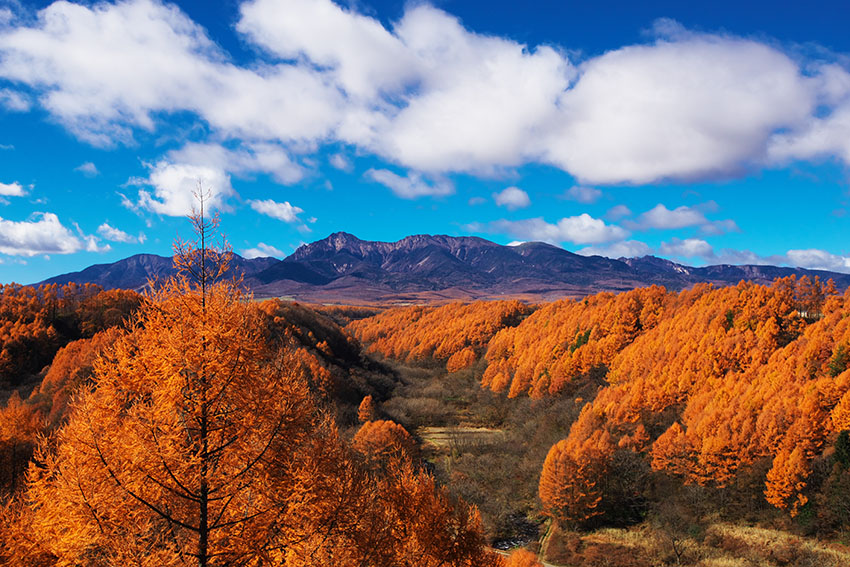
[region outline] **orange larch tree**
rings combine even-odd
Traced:
[[[111,563],[171,565],[190,561],[202,567],[261,557],[290,539],[303,537],[287,519],[294,511],[286,503],[303,501],[297,493],[306,489],[298,479],[301,469],[310,470],[309,463],[320,442],[334,443],[334,434],[327,421],[320,418],[305,383],[290,374],[259,333],[258,312],[234,283],[223,279],[228,267],[228,249],[212,246],[210,240],[217,225],[198,214],[193,219],[200,245],[179,243],[176,264],[181,274],[163,285],[145,303],[130,330],[95,364],[94,381],[73,403],[69,423],[57,434],[55,452],[43,446],[38,465],[31,468],[28,498],[36,508],[35,525],[50,552],[64,561],[87,562],[93,553]]]
[[[377,411],[372,395],[367,395],[362,400],[358,408],[358,418],[361,423],[365,423],[374,420],[377,415]]]

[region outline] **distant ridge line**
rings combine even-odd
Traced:
[[[599,256],[582,256],[546,243],[533,241],[507,247],[476,236],[412,235],[394,242],[366,241],[346,232],[336,232],[323,239],[301,246],[283,260],[272,258],[246,259],[234,254],[234,267],[244,275],[246,285],[259,297],[282,297],[302,301],[328,303],[433,302],[514,297],[530,301],[548,301],[566,297],[579,297],[603,291],[619,292],[651,285],[662,285],[672,290],[680,290],[702,282],[723,286],[737,284],[741,279],[767,285],[777,278],[792,275],[832,279],[841,290],[850,286],[850,275],[831,271],[761,265],[717,265],[693,267],[652,256],[612,259]],[[106,288],[143,289],[150,278],[164,278],[174,273],[171,258],[150,254],[138,254],[110,264],[96,264],[79,271],[53,277],[38,283],[94,283]]]

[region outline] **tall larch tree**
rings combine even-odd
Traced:
[[[314,407],[306,384],[289,373],[261,335],[257,311],[234,280],[227,280],[230,251],[214,242],[217,220],[204,217],[202,196],[200,211],[191,217],[198,242],[177,242],[175,262],[180,275],[166,282],[146,300],[129,330],[95,365],[93,383],[73,401],[69,423],[57,433],[53,447],[43,445],[39,462],[30,471],[28,499],[35,511],[33,523],[47,550],[63,564],[114,565],[246,565],[303,536],[294,517],[308,514],[312,499],[304,493],[318,490],[319,481],[307,485],[298,476],[313,472],[313,456],[335,441],[335,431]]]

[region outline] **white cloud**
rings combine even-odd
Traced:
[[[782,265],[787,264],[787,258],[783,255],[777,255],[764,257],[749,250],[724,249],[716,254],[716,258],[712,263],[719,264],[741,265],[745,264],[754,265]]]
[[[417,91],[404,95],[404,105],[387,113],[365,141],[353,139],[402,164],[422,171],[437,172],[457,171],[478,173],[516,166],[535,158],[535,140],[540,129],[555,116],[558,99],[575,74],[572,64],[555,49],[543,45],[534,49],[507,39],[474,34],[464,29],[456,18],[426,4],[408,10],[393,30],[415,59]]]
[[[283,59],[295,59],[302,55],[317,64],[329,68],[336,81],[350,94],[364,98],[373,98],[379,91],[401,87],[407,77],[413,80],[414,59],[399,38],[390,33],[376,20],[345,9],[329,1],[301,0],[253,0],[240,6],[241,18],[236,28],[257,44]]]
[[[468,201],[468,205],[472,206],[476,206],[481,205],[487,202],[485,198],[478,196],[474,197],[471,197]]]
[[[850,272],[850,257],[837,255],[818,249],[793,249],[786,252],[787,263],[791,265],[805,268],[826,270],[844,272]]]
[[[199,182],[210,191],[210,198],[205,204],[210,209],[229,210],[228,199],[235,194],[231,181],[230,173],[237,175],[247,175],[253,172],[264,172],[280,183],[294,183],[303,177],[302,168],[291,160],[287,151],[278,145],[263,143],[246,144],[235,149],[229,149],[217,144],[189,143],[179,149],[171,151],[162,159],[151,166],[152,171],[147,179],[140,182],[153,187],[153,194],[144,189],[139,191],[138,206],[156,213],[173,216],[183,216],[192,211]]]
[[[621,204],[613,207],[606,212],[605,218],[612,221],[616,221],[621,219],[632,215],[632,211],[625,205]]]
[[[770,137],[780,129],[800,127],[816,108],[815,84],[804,77],[795,61],[776,49],[757,42],[720,36],[693,34],[677,41],[660,40],[651,45],[625,47],[589,60],[581,68],[580,79],[561,99],[562,117],[553,123],[548,138],[544,138],[543,152],[547,159],[584,181],[595,183],[648,183],[664,179],[691,179],[729,175],[738,172],[744,164],[763,161]]]
[[[596,244],[623,239],[628,236],[628,232],[620,227],[608,224],[585,213],[580,215],[560,219],[557,223],[548,223],[542,218],[535,218],[515,221],[507,220],[498,220],[483,225],[474,223],[466,227],[475,232],[486,232],[507,234],[518,239],[541,241],[557,244],[564,242],[571,242],[577,244]]]
[[[329,163],[335,168],[339,170],[349,172],[353,169],[353,165],[349,159],[345,155],[337,153],[330,156]]]
[[[107,252],[111,250],[111,245],[107,244],[103,246],[100,245],[99,240],[96,236],[93,235],[83,236],[83,239],[86,244],[85,250],[88,252],[101,253]]]
[[[712,246],[704,240],[693,238],[681,239],[673,237],[669,242],[663,242],[659,248],[659,254],[684,258],[693,258],[714,259],[715,255]]]
[[[583,186],[573,186],[564,193],[564,198],[585,204],[590,204],[594,203],[600,199],[603,193],[599,189]]]
[[[38,13],[38,19],[31,27],[19,26],[0,32],[0,76],[38,89],[42,105],[79,138],[100,146],[132,140],[134,128],[155,130],[157,113],[187,111],[200,115],[213,128],[228,137],[243,137],[255,140],[314,140],[326,136],[338,120],[342,97],[320,72],[299,64],[245,68],[234,65],[201,28],[176,7],[153,0],[130,0],[116,4],[100,3],[90,7],[57,1]]]
[[[380,169],[370,169],[363,175],[368,179],[381,184],[389,188],[399,197],[406,199],[414,199],[425,196],[446,196],[454,193],[454,186],[448,180],[440,180],[430,183],[424,179],[420,173],[410,171],[405,178],[388,170]]]
[[[434,176],[454,172],[491,174],[528,163],[555,164],[586,184],[645,183],[666,179],[687,180],[732,175],[764,164],[834,155],[850,163],[850,113],[848,72],[841,66],[787,56],[778,46],[722,35],[693,33],[668,20],[655,27],[664,36],[649,44],[623,47],[586,60],[578,68],[561,47],[523,45],[510,39],[470,32],[458,19],[430,5],[411,3],[399,21],[388,25],[327,0],[255,0],[242,3],[237,27],[249,45],[264,51],[241,66],[211,40],[205,31],[175,6],[154,0],[128,0],[117,3],[78,4],[55,1],[28,21],[9,20],[0,30],[0,77],[21,86],[21,90],[4,89],[7,107],[32,99],[80,139],[99,145],[131,142],[136,130],[155,131],[172,113],[187,112],[199,117],[215,142],[227,146],[238,141],[248,148],[226,165],[175,161],[165,156],[163,166],[217,168],[219,182],[228,175],[267,172],[286,184],[303,174],[290,155],[315,152],[325,144],[347,143],[357,151],[375,154],[402,167]],[[153,191],[151,210],[174,211],[168,198]],[[408,180],[414,195],[435,193]]]
[[[768,152],[770,159],[776,163],[781,163],[796,159],[816,159],[829,156],[837,156],[846,164],[850,163],[850,102],[850,72],[837,64],[826,64],[819,67],[819,73],[814,77],[819,86],[818,92],[823,109],[828,109],[824,115],[810,116],[804,127],[788,132],[784,132],[773,136]]]
[[[21,184],[17,182],[15,182],[8,184],[0,183],[0,196],[22,196],[26,194],[25,190]]]
[[[525,191],[514,186],[511,186],[504,189],[503,191],[493,194],[494,200],[498,206],[505,207],[510,210],[514,210],[528,207],[531,203],[528,195]]]
[[[279,202],[270,199],[266,200],[249,200],[248,202],[252,208],[259,213],[288,223],[292,223],[301,222],[297,215],[303,212],[303,209],[292,205],[288,202]]]
[[[221,167],[180,163],[173,163],[164,159],[153,165],[147,183],[153,187],[153,193],[143,189],[139,191],[138,206],[155,213],[170,216],[186,216],[197,208],[197,196],[199,189],[209,195],[205,202],[205,207],[208,211],[227,209],[226,199],[234,193],[230,183],[230,177]]]
[[[13,112],[27,112],[31,107],[31,102],[28,97],[21,93],[10,89],[0,89],[0,107]]]
[[[215,168],[238,175],[245,175],[255,172],[269,173],[275,181],[284,184],[291,184],[303,179],[303,169],[291,159],[287,150],[276,144],[254,142],[243,144],[236,148],[231,149],[215,143],[188,143],[179,149],[169,152],[168,159],[173,162]]]
[[[9,255],[28,256],[47,254],[68,254],[77,252],[84,248],[84,243],[67,228],[63,226],[56,215],[52,213],[36,213],[29,221],[13,221],[0,218],[0,253]]]
[[[143,233],[136,237],[129,234],[124,231],[109,225],[109,224],[105,222],[97,228],[97,233],[106,240],[123,243],[143,243],[146,239]]]
[[[243,250],[241,255],[245,258],[250,259],[265,257],[283,258],[287,255],[277,248],[273,246],[260,242],[256,247]]]
[[[740,230],[735,221],[728,219],[712,221],[706,218],[705,212],[715,212],[718,208],[716,203],[710,201],[694,207],[681,206],[671,210],[662,204],[657,205],[651,209],[643,213],[634,221],[624,221],[624,225],[633,230],[667,230],[691,227],[698,227],[703,234],[712,235],[724,234],[730,232],[736,232]]]
[[[775,136],[769,149],[769,156],[774,162],[781,163],[796,159],[812,160],[833,155],[839,157],[846,164],[850,164],[850,138],[848,134],[850,130],[850,103],[846,103],[824,118],[812,118],[806,127],[793,132]]]
[[[730,219],[726,219],[724,220],[710,221],[700,227],[700,232],[707,235],[719,235],[732,232],[740,232],[740,229],[735,221]]]
[[[6,7],[2,7],[4,8],[0,8],[0,25],[6,25],[12,22],[15,16],[11,9]]]
[[[87,177],[94,177],[100,174],[100,173],[96,166],[93,162],[86,162],[75,168],[75,170],[81,173]]]
[[[643,213],[638,217],[637,222],[631,223],[632,228],[645,230],[650,229],[658,229],[662,230],[683,228],[693,226],[698,226],[708,223],[708,221],[702,212],[694,208],[686,206],[681,206],[672,210],[668,209],[663,204],[659,204],[649,210]]]
[[[588,256],[596,255],[615,259],[624,257],[628,258],[645,256],[653,252],[652,248],[643,242],[634,240],[626,240],[619,242],[615,242],[611,244],[603,246],[589,246],[575,252],[578,254]]]

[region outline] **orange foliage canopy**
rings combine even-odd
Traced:
[[[17,386],[27,375],[36,373],[49,364],[58,349],[68,342],[83,337],[90,337],[99,331],[120,324],[140,304],[140,296],[134,292],[119,290],[103,291],[97,286],[89,284],[81,285],[73,283],[61,287],[54,284],[35,287],[14,284],[0,285],[0,385]]]
[[[509,398],[525,394],[538,398],[559,393],[568,387],[573,379],[594,369],[608,367],[617,354],[640,335],[657,326],[665,307],[676,298],[660,287],[654,286],[621,294],[601,293],[580,301],[564,300],[552,303],[537,310],[519,325],[499,331],[488,345],[486,356],[488,364],[482,383],[496,392],[507,390]]]
[[[513,551],[503,563],[503,567],[544,567],[537,559],[535,554],[525,549],[520,548]]]
[[[360,403],[358,410],[358,417],[359,421],[364,423],[375,419],[377,411],[373,399],[371,395],[366,395]]]
[[[625,447],[649,452],[653,468],[683,477],[686,482],[722,486],[734,479],[740,469],[764,457],[773,457],[773,467],[766,477],[765,496],[769,502],[794,514],[807,499],[805,489],[813,458],[822,452],[825,440],[847,426],[850,384],[846,347],[850,342],[850,292],[840,299],[832,288],[806,278],[791,278],[777,280],[771,287],[742,283],[735,287],[716,289],[703,285],[669,298],[653,328],[643,331],[610,360],[609,383],[583,411],[566,439],[553,447],[541,478],[540,495],[548,512],[557,517],[574,520],[593,516],[599,507],[594,497],[602,497],[582,472],[582,466],[605,472],[613,447]],[[662,430],[660,436],[651,440],[645,432]],[[671,425],[669,419],[671,410],[678,417]],[[522,325],[511,331],[522,332]]]
[[[452,303],[439,307],[406,307],[389,309],[377,315],[350,323],[346,328],[361,342],[369,345],[368,351],[379,353],[387,357],[408,361],[429,359],[446,360],[461,352],[467,351],[452,361],[452,367],[456,370],[470,364],[469,360],[484,349],[489,341],[500,329],[517,324],[531,312],[531,308],[519,301],[480,301],[472,303]]]
[[[404,427],[390,420],[366,421],[354,436],[353,447],[362,453],[382,458],[395,456],[406,458],[414,456],[416,449],[415,442]]]

